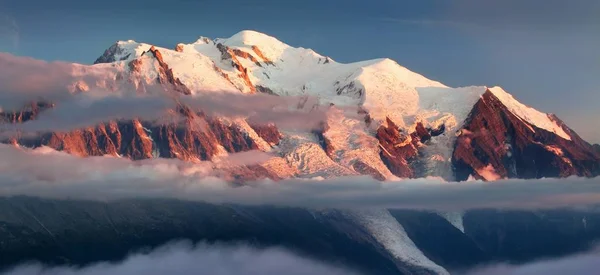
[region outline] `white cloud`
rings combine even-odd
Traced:
[[[598,274],[598,263],[600,263],[600,251],[597,249],[585,254],[575,255],[557,259],[539,261],[522,265],[516,265],[502,264],[478,268],[468,272],[467,275],[552,275],[562,275],[566,274],[589,275],[593,275]]]
[[[69,87],[74,83],[81,81],[88,83],[91,92],[102,91],[99,95],[104,94],[109,96],[113,93],[107,93],[106,88],[112,85],[108,80],[115,79],[116,71],[112,68],[106,66],[100,67],[93,67],[70,63],[62,62],[48,62],[26,57],[22,57],[0,52],[0,68],[2,68],[2,74],[0,74],[0,107],[5,111],[19,110],[25,105],[37,100],[43,99],[55,103],[71,98],[72,94]]]
[[[282,97],[267,95],[246,95],[238,93],[226,93],[207,96],[180,96],[176,101],[162,94],[144,95],[134,95],[123,92],[119,94],[111,94],[101,97],[94,95],[81,94],[64,100],[52,108],[43,112],[37,119],[15,124],[0,124],[0,136],[7,138],[18,136],[35,134],[41,132],[70,131],[88,127],[115,120],[128,120],[142,117],[144,121],[176,123],[184,118],[175,113],[180,102],[194,110],[200,110],[208,116],[225,118],[247,118],[254,123],[263,124],[275,123],[279,129],[311,130],[317,128],[320,122],[325,120],[326,110],[313,109],[311,110],[294,108],[300,99],[296,97]]]
[[[285,206],[328,208],[350,208],[357,207],[456,210],[479,208],[531,209],[582,206],[600,203],[600,178],[581,178],[526,180],[507,180],[492,182],[468,182],[456,183],[444,182],[438,179],[419,179],[389,182],[380,182],[367,177],[349,177],[326,180],[293,179],[276,182],[266,180],[250,183],[242,187],[234,187],[217,177],[215,162],[189,163],[172,159],[157,159],[138,161],[108,157],[98,157],[80,158],[46,148],[32,150],[16,148],[6,145],[0,145],[0,196],[24,195],[63,199],[68,198],[99,200],[108,200],[130,198],[170,198],[213,203],[233,203],[251,205],[267,204]],[[253,159],[258,163],[265,160],[264,153],[243,153],[238,159],[232,159],[232,163],[251,164]]]
[[[48,267],[38,264],[23,265],[7,272],[6,275],[95,275],[106,274],[119,275],[142,274],[152,275],[165,274],[178,274],[244,275],[282,274],[295,275],[327,275],[358,274],[353,271],[319,262],[314,260],[301,257],[287,250],[278,248],[258,249],[243,245],[234,246],[222,245],[212,245],[200,244],[195,246],[187,242],[180,242],[164,246],[146,254],[133,254],[121,263],[99,263],[79,269],[74,267]]]
[[[186,96],[174,93],[157,84],[145,85],[145,93],[138,93],[136,87],[126,80],[117,80],[118,69],[105,64],[90,66],[61,62],[48,62],[25,57],[20,57],[5,53],[0,53],[0,67],[4,69],[0,77],[0,110],[8,112],[21,110],[26,105],[36,101],[44,101],[54,103],[55,107],[47,110],[35,120],[19,124],[11,124],[0,125],[0,134],[7,139],[16,135],[47,131],[69,131],[91,126],[112,120],[142,118],[147,121],[178,118],[165,114],[172,113],[182,104],[210,116],[227,117],[233,118],[238,117],[248,118],[255,123],[276,123],[280,129],[299,129],[308,130],[316,128],[325,118],[326,108],[319,108],[318,99],[310,97],[282,97],[264,94],[248,95],[237,92],[215,92],[207,94],[199,91],[197,95]],[[85,83],[85,92],[78,92],[73,83]],[[298,108],[298,102],[307,101],[303,108]]]

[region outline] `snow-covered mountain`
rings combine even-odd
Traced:
[[[3,142],[25,147],[46,146],[82,157],[107,156],[139,160],[155,158],[170,158],[193,162],[218,159],[229,154],[254,150],[268,152],[271,158],[261,163],[213,167],[212,175],[237,183],[258,179],[312,178],[317,179],[345,176],[368,175],[382,181],[404,178],[439,177],[448,180],[561,177],[600,175],[600,148],[586,142],[554,115],[541,112],[523,104],[501,88],[480,86],[453,88],[409,70],[389,58],[344,64],[308,49],[292,47],[268,35],[252,31],[244,31],[225,39],[200,38],[192,44],[178,44],[172,49],[131,41],[120,41],[111,46],[91,65],[73,65],[71,80],[64,88],[70,98],[91,92],[90,98],[124,89],[131,104],[142,104],[144,96],[159,96],[171,102],[173,107],[159,118],[155,116],[92,121],[74,130],[47,130],[1,137]],[[500,260],[520,261],[585,249],[587,242],[600,236],[596,215],[580,214],[573,220],[569,215],[467,211],[448,213],[389,210],[314,210],[211,205],[156,201],[124,201],[104,204],[19,198],[0,200],[8,210],[0,213],[0,235],[9,241],[1,244],[0,268],[32,256],[29,251],[41,251],[36,257],[58,262],[88,263],[98,259],[111,259],[113,253],[126,254],[125,247],[136,248],[141,238],[155,244],[175,238],[233,241],[248,240],[264,245],[287,245],[328,260],[357,265],[376,274],[448,274],[449,268],[464,268]],[[12,126],[24,126],[52,115],[63,102],[54,98],[32,97],[30,103],[19,110],[0,109],[0,122]],[[255,110],[291,108],[303,114],[320,113],[318,125],[296,119],[285,125],[272,118],[257,119]],[[220,106],[248,113],[209,112],[185,100],[205,101],[228,96],[244,97]],[[74,251],[91,236],[100,254],[81,259]],[[252,99],[285,98],[291,106],[278,106]],[[538,235],[539,231],[570,235],[569,242]],[[118,242],[126,243],[123,247],[103,247]],[[548,250],[548,238],[555,242]]]
[[[245,117],[214,117],[180,104],[175,113],[179,117],[168,122],[142,118],[131,120],[108,121],[71,132],[45,132],[32,136],[13,137],[3,141],[30,147],[47,146],[81,156],[110,155],[134,159],[163,158],[177,158],[190,161],[208,160],[224,154],[252,150],[259,150],[272,153],[274,157],[265,163],[236,169],[227,173],[232,179],[243,180],[268,177],[275,179],[294,177],[314,178],[364,174],[383,180],[432,176],[453,180],[481,179],[490,180],[513,177],[536,178],[544,177],[593,176],[600,174],[600,154],[555,116],[540,112],[521,103],[501,88],[475,87],[452,88],[414,72],[387,58],[346,64],[339,63],[310,49],[292,47],[268,35],[252,31],[243,31],[227,39],[211,39],[202,37],[192,44],[178,44],[173,50],[133,41],[120,41],[108,48],[88,70],[116,70],[113,81],[127,81],[134,84],[138,93],[153,93],[147,87],[158,83],[179,94],[200,97],[227,94],[270,94],[284,97],[317,98],[316,102],[299,102],[298,108],[325,110],[327,115],[321,126],[311,130],[291,130],[272,123],[256,123]],[[21,123],[43,115],[43,111],[54,106],[52,102],[38,101],[20,111],[1,113],[5,120],[11,123]],[[73,86],[84,91],[90,84],[80,80]],[[195,127],[200,124],[209,127]]]

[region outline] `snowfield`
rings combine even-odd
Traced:
[[[248,93],[265,92],[281,96],[311,96],[317,98],[320,104],[334,107],[329,111],[328,128],[324,135],[330,142],[335,154],[329,157],[310,133],[286,133],[283,142],[276,151],[298,171],[301,177],[348,175],[357,174],[351,166],[357,161],[363,162],[389,180],[396,179],[379,157],[380,148],[374,136],[375,129],[389,118],[405,133],[413,132],[418,122],[431,129],[445,128],[444,134],[432,138],[420,149],[425,159],[423,175],[452,180],[451,159],[457,131],[461,129],[472,108],[488,89],[505,104],[511,112],[529,124],[554,133],[570,141],[569,135],[547,115],[520,103],[500,87],[489,88],[484,86],[453,88],[409,70],[390,59],[378,59],[345,64],[337,62],[310,49],[292,47],[271,36],[254,31],[242,31],[229,38],[212,39],[203,37],[190,44],[178,44],[176,50],[156,47],[177,78],[196,95],[218,92]],[[127,63],[143,55],[152,45],[129,40],[117,42],[109,51],[118,67],[129,71]],[[147,83],[154,82],[158,73],[150,52],[146,53],[143,58],[140,74]],[[368,114],[372,121],[369,127],[363,123],[364,118],[356,115],[348,115],[348,108],[358,108]],[[246,125],[238,121],[244,131],[266,151],[269,147]],[[483,174],[496,179],[494,171],[487,169]],[[308,109],[315,106],[304,106]]]

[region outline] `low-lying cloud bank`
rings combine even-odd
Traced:
[[[145,274],[149,275],[178,274],[246,275],[280,274],[299,275],[347,275],[358,274],[353,271],[319,262],[314,260],[301,257],[289,251],[280,248],[258,249],[243,245],[235,246],[201,244],[196,246],[185,242],[180,242],[159,248],[147,254],[133,254],[121,263],[101,263],[79,269],[72,267],[48,267],[38,264],[31,264],[18,267],[6,273],[8,275],[67,275],[73,274],[82,275],[110,274],[116,275]]]
[[[140,118],[145,122],[174,123],[184,118],[176,112],[181,104],[195,110],[201,110],[206,115],[214,117],[231,118],[248,118],[253,122],[259,124],[276,123],[279,128],[286,129],[312,130],[318,127],[320,122],[325,121],[327,108],[317,109],[297,108],[297,103],[304,100],[299,97],[281,97],[270,95],[248,95],[237,93],[224,93],[207,96],[182,96],[174,98],[163,95],[112,95],[99,98],[91,95],[77,95],[56,105],[55,107],[45,111],[37,119],[17,124],[0,124],[0,137],[10,137],[19,134],[34,134],[40,132],[65,132],[95,126],[101,123],[118,120],[128,120]],[[311,106],[319,106],[313,99]]]
[[[121,119],[126,120],[138,118],[148,121],[174,118],[167,113],[175,113],[182,104],[196,111],[201,110],[205,115],[232,118],[242,117],[248,118],[257,123],[275,123],[281,128],[310,130],[316,128],[325,118],[326,106],[321,106],[315,97],[283,97],[265,94],[243,94],[238,91],[207,92],[199,91],[192,95],[184,95],[172,90],[171,86],[154,83],[137,85],[122,76],[123,64],[113,67],[105,64],[91,66],[62,62],[47,62],[0,52],[0,68],[6,69],[0,75],[0,112],[19,112],[34,102],[54,103],[54,107],[45,111],[34,120],[19,124],[0,124],[0,136],[4,138],[29,133],[52,131],[69,131],[87,127],[92,127],[100,123]],[[351,111],[356,114],[357,108]]]
[[[557,259],[539,261],[522,265],[513,265],[503,264],[479,268],[466,273],[466,275],[551,275],[562,275],[566,274],[589,275],[594,275],[599,274],[598,265],[600,262],[600,250],[596,249],[586,254],[575,255]]]
[[[0,52],[0,67],[3,71],[0,75],[0,110],[9,111],[17,110],[34,101],[42,99],[55,103],[72,98],[73,84],[80,81],[85,82],[87,87],[94,91],[98,88],[101,88],[101,94],[106,94],[105,88],[113,85],[109,80],[115,78],[116,70],[107,66],[101,67],[96,67],[64,62],[48,62],[27,57],[22,57]]]
[[[267,205],[320,208],[350,208],[359,207],[443,210],[459,210],[484,208],[531,209],[568,207],[600,204],[600,178],[579,178],[526,180],[506,180],[494,182],[447,182],[431,178],[386,182],[380,182],[368,177],[348,177],[325,180],[293,179],[277,182],[266,180],[250,183],[242,187],[233,187],[227,182],[219,178],[225,167],[260,163],[272,157],[268,153],[252,152],[231,155],[216,162],[189,163],[173,159],[157,159],[138,161],[109,157],[97,157],[81,158],[47,148],[31,150],[0,144],[0,196],[11,196],[22,195],[62,199],[111,200],[133,198],[169,198],[220,204],[229,203],[248,205]]]

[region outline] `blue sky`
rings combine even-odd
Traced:
[[[406,67],[451,86],[482,85],[501,85],[523,102],[540,110],[557,114],[585,138],[600,143],[600,0],[422,0],[418,1],[400,0],[236,0],[222,1],[200,0],[92,1],[70,0],[0,0],[0,51],[47,60],[63,60],[90,64],[114,41],[132,39],[172,48],[176,43],[195,41],[198,36],[227,37],[243,29],[252,29],[270,34],[291,45],[311,48],[340,62],[348,62],[383,57],[390,57]]]

